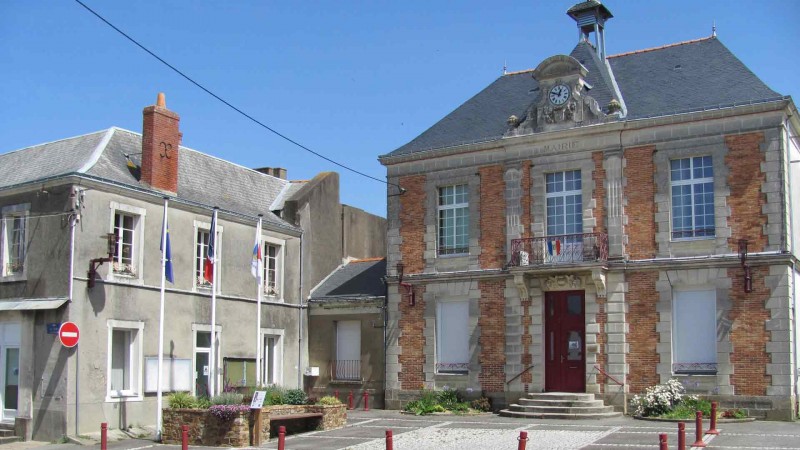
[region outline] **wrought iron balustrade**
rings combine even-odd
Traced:
[[[519,239],[513,239],[511,246],[511,259],[508,265],[517,267],[588,262],[602,262],[608,260],[608,236],[604,233],[579,233]]]
[[[330,360],[330,378],[334,380],[361,381],[361,360]]]

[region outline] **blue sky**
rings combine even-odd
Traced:
[[[376,158],[408,142],[501,75],[504,62],[511,72],[532,68],[549,55],[568,54],[578,40],[575,24],[565,13],[573,1],[529,0],[520,2],[352,1],[116,1],[84,0],[92,8],[147,47],[219,95],[276,130],[337,161],[383,180],[386,172]],[[350,173],[295,147],[240,116],[189,83],[110,29],[72,0],[33,1],[3,0],[0,4],[0,153],[115,126],[141,132],[141,109],[155,102],[157,92],[166,92],[167,106],[180,114],[184,145],[248,167],[287,167],[290,179],[308,179],[323,170],[340,172],[342,202],[385,216],[385,185]],[[720,40],[774,90],[787,95],[796,94],[800,60],[795,47],[800,40],[800,1],[660,0],[650,1],[608,0],[603,3],[615,14],[606,27],[607,52],[614,54],[709,36],[715,20]]]

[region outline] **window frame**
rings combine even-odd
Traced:
[[[196,368],[198,348],[201,352],[209,354],[209,364],[210,362],[210,351],[211,347],[197,347],[197,333],[211,333],[211,324],[192,324],[191,328],[192,334],[192,371]],[[220,350],[222,346],[222,327],[219,323],[214,326],[215,333],[215,337],[217,344],[215,351],[217,374],[214,386],[221,392],[220,383],[223,376],[222,370],[219,370],[222,366],[223,359]],[[197,395],[197,379],[196,373],[192,380],[193,387],[192,391],[194,395]]]
[[[717,326],[717,305],[716,290],[712,288],[697,287],[690,289],[682,289],[674,290],[672,296],[671,331],[672,335],[671,344],[671,372],[676,375],[715,375],[718,371],[718,346],[716,334]],[[679,319],[678,305],[689,301],[694,302],[714,302],[710,312],[714,323],[706,326],[695,326],[694,324],[702,320],[697,309],[693,310],[690,315],[691,319]],[[713,356],[714,361],[679,361],[684,350],[680,350],[683,340],[687,341],[687,346],[697,349],[701,342],[713,341],[713,350],[708,353]],[[692,320],[689,326],[695,333],[687,337],[684,328],[680,322],[684,320]],[[708,295],[706,297],[693,299],[688,296]],[[697,333],[697,331],[705,331],[705,333]]]
[[[546,236],[563,236],[583,233],[583,175],[581,169],[568,170],[548,172],[544,173],[545,201],[545,226]],[[550,199],[561,199],[563,212],[559,215],[551,215]],[[548,192],[550,184],[555,185],[556,181],[551,182],[547,179],[560,173],[562,177],[559,183],[561,190]],[[576,196],[579,202],[570,206],[577,206],[577,212],[569,216],[566,210],[568,206],[568,199]],[[579,184],[577,188],[567,190],[567,173],[573,174],[577,174],[577,178],[572,179],[573,184],[576,179]],[[578,220],[571,224],[567,222],[568,217],[576,217]],[[563,232],[551,232],[551,227],[562,228]],[[561,224],[557,223],[551,224],[551,220],[561,217]],[[577,230],[569,233],[567,230],[569,224]],[[557,208],[559,205],[553,205],[552,208]]]
[[[683,241],[715,239],[716,235],[715,191],[714,182],[714,157],[710,154],[670,158],[668,172],[669,179],[670,217],[669,224],[671,241]],[[708,184],[711,186],[711,212],[710,217],[712,221],[712,225],[710,228],[706,226],[702,230],[710,231],[711,234],[697,235],[698,231],[702,231],[697,227],[697,218],[701,216],[696,214],[697,204],[695,200],[697,194],[695,189],[699,186],[704,186]],[[675,230],[676,210],[676,205],[674,188],[680,186],[689,186],[690,190],[689,194],[691,215],[689,217],[692,223],[691,229],[678,231]],[[689,160],[689,169],[690,178],[683,180],[673,180],[673,162]],[[711,171],[711,177],[706,176],[695,178],[695,160],[704,158],[709,158],[709,164],[702,167],[708,167]],[[689,235],[676,236],[676,233],[691,233],[690,237]],[[702,217],[707,217],[710,215],[706,214]],[[681,216],[682,219],[687,216]]]
[[[117,261],[112,262],[107,272],[107,281],[113,281],[139,284],[143,284],[143,259],[144,234],[146,213],[146,209],[116,202],[110,202],[109,233],[115,235],[116,217],[117,213],[134,217],[134,226],[132,235],[131,260],[132,273],[126,273],[116,270]],[[118,242],[115,252],[119,252],[119,245],[122,244]]]
[[[211,288],[210,284],[201,284],[200,280],[202,279],[203,268],[198,257],[199,233],[203,232],[210,237],[210,230],[211,226],[210,222],[206,222],[195,220],[193,222],[193,263],[192,290],[195,292],[211,294]],[[218,271],[217,280],[216,293],[221,295],[221,289],[223,276],[222,261],[222,237],[223,229],[218,220],[216,230],[215,257],[219,262],[213,269]],[[203,245],[204,255],[207,248],[207,244]],[[203,255],[203,262],[205,257]]]
[[[0,209],[0,282],[24,280],[27,278],[27,259],[28,255],[27,248],[27,235],[30,210],[30,203],[5,206]],[[21,270],[17,272],[11,272],[9,267],[12,258],[9,248],[13,246],[10,236],[15,219],[21,219],[22,230],[20,237],[19,247],[22,253],[21,260]]]
[[[334,359],[337,363],[335,373],[332,373],[332,380],[339,381],[360,381],[363,379],[362,366],[362,349],[363,335],[362,330],[363,324],[361,320],[355,319],[341,320],[334,321]],[[341,359],[340,354],[345,352],[343,350],[348,347],[352,349],[354,346],[347,338],[347,328],[344,324],[351,326],[356,325],[352,328],[357,331],[357,338],[358,358],[354,360],[352,359]],[[357,361],[357,378],[344,376],[340,378],[340,373],[348,373],[348,368],[340,371],[338,367],[338,361]],[[348,342],[341,342],[345,340]]]
[[[436,242],[436,248],[437,256],[461,256],[468,255],[470,250],[470,212],[469,207],[470,187],[469,183],[458,183],[438,186],[436,190],[436,203],[437,207],[436,222],[437,237]],[[443,225],[444,216],[449,211],[453,211],[453,226],[449,229]],[[453,189],[452,195],[453,199],[453,203],[443,204],[442,199],[448,195],[442,191],[451,188]],[[443,245],[443,240],[450,236],[445,231],[452,232],[453,245],[449,248]],[[462,225],[466,226],[466,234],[458,234],[458,222],[460,218],[463,221]],[[465,236],[466,242],[461,246],[457,246],[457,241],[460,236]],[[462,196],[467,201],[457,203],[458,196]],[[458,214],[461,210],[465,213],[459,218]],[[457,192],[457,188],[463,188],[463,192]]]
[[[451,300],[439,301],[436,303],[435,332],[435,373],[447,375],[469,375],[470,358],[471,358],[469,349],[470,333],[469,324],[470,326],[470,302],[467,298],[463,300]],[[446,305],[452,305],[454,304],[463,304],[466,314],[464,327],[466,336],[459,341],[466,343],[466,361],[458,362],[440,362],[445,351],[442,347],[444,343],[441,338],[444,336],[443,325],[443,319],[446,317],[451,318],[452,314],[443,315],[442,308]],[[451,368],[444,368],[445,365],[454,366]]]
[[[144,322],[124,320],[109,319],[107,322],[107,359],[106,382],[106,402],[115,402],[142,401],[144,389],[143,381],[144,375],[144,355],[143,350],[144,334]],[[128,364],[130,368],[130,375],[135,378],[129,381],[131,389],[115,390],[111,389],[112,377],[113,349],[113,337],[114,331],[125,330],[128,332],[136,332],[133,340],[128,344],[130,351]]]
[[[262,285],[262,291],[269,300],[283,302],[284,300],[284,267],[286,247],[286,240],[274,238],[269,236],[262,236],[262,260],[263,264]],[[268,249],[269,245],[277,249],[275,259],[275,284],[276,290],[270,289],[269,285],[271,281],[268,276],[270,270],[268,265],[270,258]]]
[[[283,329],[261,328],[261,347],[262,366],[261,375],[263,384],[278,385],[283,385],[283,355],[284,335],[285,333]],[[267,338],[274,338],[274,347],[273,360],[268,362],[266,348]],[[273,364],[274,374],[274,381],[267,381],[267,370],[270,362]]]

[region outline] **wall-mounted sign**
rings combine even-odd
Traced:
[[[57,335],[60,327],[62,323],[47,323],[47,334]]]

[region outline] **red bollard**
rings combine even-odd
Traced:
[[[108,424],[104,422],[102,423],[101,424],[101,450],[107,450],[107,434]]]
[[[339,399],[339,392],[340,391],[336,390],[334,392],[334,396],[338,401]]]
[[[351,390],[348,396],[348,410],[350,410],[354,409],[353,402],[354,402],[353,395],[353,391]]]
[[[720,435],[719,431],[716,429],[717,411],[717,402],[711,402],[711,406],[710,429],[705,433],[712,435]]]
[[[660,433],[659,436],[659,449],[662,450],[669,450],[668,445],[668,441],[667,434],[665,433]]]
[[[528,439],[526,431],[520,431],[520,435],[518,438],[519,443],[518,446],[518,450],[525,450],[526,448],[527,443]]]
[[[686,450],[685,422],[679,422],[678,425],[678,450]]]
[[[278,450],[285,450],[285,440],[286,430],[285,426],[281,426],[279,427],[278,438]]]
[[[388,450],[393,450],[393,436],[392,431],[391,429],[387,429],[385,433],[385,449]]]
[[[364,403],[364,407],[363,410],[365,411],[369,411],[368,402],[369,395],[367,391],[364,391],[363,398]]]
[[[704,447],[707,445],[703,441],[702,411],[696,411],[696,441],[691,445],[694,447]]]
[[[182,450],[188,450],[188,425],[182,425],[181,428],[181,446]]]

